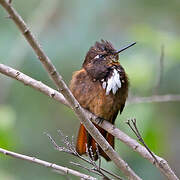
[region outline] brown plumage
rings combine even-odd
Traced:
[[[101,40],[101,42],[96,42],[94,46],[90,48],[85,58],[82,68],[78,71],[73,74],[72,79],[70,83],[70,88],[72,92],[75,97],[79,102],[82,107],[88,110],[93,113],[98,117],[105,119],[113,124],[118,114],[118,112],[122,112],[125,105],[125,102],[128,95],[128,79],[126,74],[123,68],[118,61],[118,54],[110,42],[108,41]],[[97,159],[96,150],[96,142],[86,130],[84,126],[81,123],[79,130],[76,147],[77,152],[81,155],[86,153],[86,143],[88,148],[92,145],[92,151],[93,149],[95,159]],[[108,142],[114,149],[114,137],[110,134],[101,128],[97,125],[95,125]],[[107,160],[111,159],[104,153],[99,146],[99,151],[101,156],[102,156]]]

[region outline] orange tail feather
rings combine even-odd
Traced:
[[[92,147],[92,150],[94,154],[94,159],[97,160],[96,147],[96,142],[86,130],[85,127],[81,124],[79,129],[78,138],[77,136],[76,150],[80,155],[85,154],[86,154],[86,143],[88,148],[91,147]],[[114,148],[114,136],[113,136],[105,131],[105,130],[96,125],[95,125],[97,128],[106,139],[110,145]],[[102,149],[98,146],[99,151],[100,155],[104,157],[107,161],[110,161],[110,159]]]

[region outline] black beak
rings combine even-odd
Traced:
[[[137,43],[135,42],[131,44],[115,52],[114,54],[118,54],[123,51],[135,45]]]

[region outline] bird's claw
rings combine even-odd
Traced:
[[[97,116],[96,121],[98,125],[104,123],[102,122],[106,119],[99,117],[98,118]]]

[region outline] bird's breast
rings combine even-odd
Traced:
[[[107,96],[108,95],[110,94],[110,92],[115,95],[118,91],[119,90],[124,87],[123,83],[127,83],[126,80],[124,69],[123,69],[119,66],[120,67],[113,66],[115,67],[111,67],[111,68],[105,77],[100,80],[100,81],[102,85],[102,87],[105,91]]]
[[[103,82],[101,78],[101,80],[93,81],[91,77],[89,77],[87,73],[83,68],[82,70],[75,72],[73,76],[70,84],[70,88],[72,92],[75,97],[79,102],[81,106],[89,110],[93,113],[98,116],[106,119],[110,119],[113,115],[113,114],[119,110],[120,110],[121,106],[125,102],[127,95],[127,90],[128,88],[126,84],[122,82],[124,78],[115,68],[106,78],[105,77]]]

